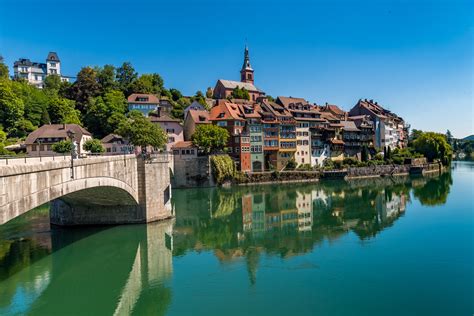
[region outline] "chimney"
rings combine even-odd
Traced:
[[[365,97],[365,102],[367,102],[368,101]]]
[[[370,99],[370,103],[373,103],[373,99]]]

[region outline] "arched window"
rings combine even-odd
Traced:
[[[247,79],[252,79],[252,75],[250,73],[247,75]]]

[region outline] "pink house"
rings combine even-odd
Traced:
[[[178,119],[174,119],[170,117],[168,113],[158,111],[158,113],[154,113],[149,116],[152,123],[157,124],[161,127],[168,137],[168,142],[166,146],[166,151],[171,151],[171,149],[176,143],[184,141],[184,137],[183,128]]]

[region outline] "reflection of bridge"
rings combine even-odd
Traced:
[[[59,230],[51,234],[53,253],[28,266],[0,283],[0,314],[65,315],[130,315],[133,311],[137,314],[150,314],[157,315],[164,314],[170,303],[171,291],[164,283],[170,278],[173,272],[172,257],[173,241],[172,237],[173,221],[169,220],[143,225],[120,226],[87,230]],[[115,246],[120,240],[120,247]]]
[[[51,223],[63,225],[93,224],[141,223],[172,217],[170,199],[171,194],[168,161],[167,155],[157,155],[147,160],[131,155],[124,156],[106,156],[73,160],[73,168],[70,160],[60,160],[22,164],[11,163],[7,166],[0,166],[0,225],[36,207],[53,200],[51,208]]]

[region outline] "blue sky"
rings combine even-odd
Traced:
[[[121,0],[117,1],[83,0],[28,0],[24,1],[0,0],[0,52],[11,69],[14,59],[25,57],[42,62],[49,51],[56,51],[61,59],[64,74],[75,75],[81,66],[112,64],[117,65],[130,60],[139,73],[156,72],[163,76],[166,87],[179,89],[187,95],[214,85],[218,78],[238,80],[245,42],[248,43],[257,86],[271,95],[299,96],[320,104],[327,102],[338,105],[347,110],[361,98],[373,99],[405,118],[414,128],[444,132],[449,128],[457,138],[473,133],[473,1],[453,0],[432,0],[363,1],[351,0],[304,1],[256,0],[252,1],[176,0],[171,1]]]

